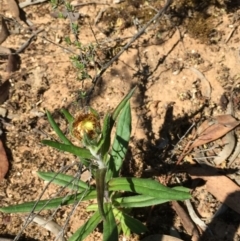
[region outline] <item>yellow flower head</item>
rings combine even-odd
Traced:
[[[87,113],[82,113],[78,114],[74,121],[72,125],[72,132],[73,136],[80,140],[82,140],[84,136],[85,133],[89,139],[92,140],[98,137],[99,134],[101,129],[99,118],[94,114],[91,112]]]

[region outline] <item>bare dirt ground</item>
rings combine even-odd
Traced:
[[[65,41],[67,37],[74,42],[75,37],[70,28],[70,21],[74,21],[74,16],[59,17],[59,12],[64,14],[64,4],[54,10],[50,1],[22,8],[20,25],[14,19],[6,1],[0,3],[1,15],[5,20],[11,33],[1,45],[16,51],[26,43],[34,31],[42,30],[32,40],[27,47],[16,56],[14,67],[9,66],[8,59],[3,56],[0,60],[0,81],[10,81],[9,95],[0,104],[8,113],[1,118],[3,129],[2,138],[10,164],[8,175],[0,182],[0,207],[38,199],[46,184],[36,176],[36,171],[57,171],[63,166],[69,165],[77,161],[73,156],[52,149],[41,144],[42,139],[56,138],[46,118],[45,110],[49,110],[64,131],[68,133],[68,127],[59,111],[63,107],[69,110],[74,115],[85,106],[89,105],[98,110],[101,116],[112,110],[132,87],[138,86],[132,101],[132,138],[122,174],[126,176],[156,177],[165,184],[168,173],[173,170],[181,149],[170,159],[174,147],[193,122],[198,123],[210,117],[224,114],[231,96],[234,92],[234,116],[239,119],[239,101],[238,97],[240,77],[240,51],[239,47],[240,35],[239,25],[240,19],[240,1],[191,1],[183,0],[175,1],[161,18],[153,23],[142,36],[135,41],[106,71],[94,85],[90,78],[80,79],[85,74],[77,69],[70,57],[78,54],[82,56],[81,61],[92,59],[87,64],[87,73],[93,78],[99,69],[117,54],[120,50],[141,27],[149,21],[164,4],[164,1],[139,1],[127,0],[117,4],[110,1],[84,1],[84,5],[76,6],[74,12],[80,14],[77,19],[79,27],[78,38],[83,47],[79,50],[74,45],[69,46]],[[199,240],[240,240],[240,214],[230,208],[218,216],[214,217],[222,202],[208,190],[204,182],[196,183],[186,169],[180,174],[176,174],[187,186],[193,188],[191,201],[198,215],[209,227],[211,231],[200,231]],[[158,206],[134,211],[133,214],[146,224],[150,232],[142,237],[133,235],[127,240],[138,240],[150,234],[173,234],[174,229],[182,240],[192,240],[193,235],[186,230],[180,216],[176,214],[170,203]],[[23,222],[24,214],[6,214],[0,213],[0,237],[13,238],[18,233]],[[54,240],[54,234],[35,224],[30,224],[23,233],[24,240]],[[89,215],[85,210],[87,203],[82,203],[77,208],[66,229],[67,238],[84,223]],[[64,225],[71,207],[67,207],[57,211],[53,219],[60,225]],[[59,189],[52,184],[45,192],[43,198],[51,198]],[[101,240],[101,227],[87,238],[87,240]],[[95,87],[89,98],[83,97],[93,86]],[[73,173],[78,170],[76,165],[67,172]],[[34,30],[30,31],[25,23],[31,23]],[[240,161],[237,157],[233,167],[238,167]],[[52,211],[47,211],[42,214],[46,217],[51,215]],[[220,165],[227,168],[227,161]],[[76,5],[78,1],[69,1]],[[236,180],[236,175],[230,180]]]

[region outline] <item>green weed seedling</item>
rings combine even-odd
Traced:
[[[62,173],[44,172],[39,171],[38,174],[43,180],[50,181],[58,185],[72,189],[76,193],[70,195],[49,200],[43,200],[31,202],[5,207],[1,207],[0,211],[6,213],[30,212],[33,210],[36,212],[45,209],[54,209],[59,207],[89,200],[97,200],[97,204],[93,204],[87,207],[87,211],[92,212],[92,215],[67,241],[79,241],[83,240],[97,227],[99,223],[103,222],[103,241],[118,241],[120,232],[125,236],[129,236],[131,232],[139,234],[144,233],[147,229],[144,224],[131,216],[131,209],[156,205],[175,200],[185,200],[190,198],[189,189],[182,187],[177,187],[169,188],[152,179],[148,179],[131,177],[120,177],[120,171],[126,154],[131,133],[131,116],[130,99],[134,92],[134,87],[124,98],[112,113],[107,113],[104,118],[102,129],[100,126],[98,113],[94,110],[90,108],[89,113],[82,113],[75,119],[65,110],[61,111],[71,126],[71,133],[81,141],[83,147],[73,145],[69,139],[65,136],[56,123],[48,111],[47,114],[50,124],[59,137],[60,141],[43,140],[42,143],[59,150],[71,153],[77,156],[86,167],[90,169],[96,184],[90,184],[79,180],[74,186],[72,182],[73,177]],[[116,128],[113,141],[110,140],[112,128]],[[127,192],[129,195],[122,195]]]
[[[59,4],[58,0],[50,0],[50,3],[52,7],[52,9],[56,9],[57,8]]]

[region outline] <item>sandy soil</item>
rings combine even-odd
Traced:
[[[78,78],[81,74],[69,58],[79,52],[85,60],[93,56],[92,62],[87,64],[87,73],[93,77],[99,67],[104,66],[155,13],[156,9],[161,9],[165,1],[127,1],[117,5],[109,1],[98,1],[99,4],[93,4],[89,0],[90,4],[74,8],[81,15],[78,19],[79,29],[78,38],[85,50],[81,52],[73,45],[69,46],[64,39],[68,36],[73,42],[75,37],[71,32],[69,18],[54,17],[53,11],[64,11],[63,5],[54,10],[49,2],[29,6],[23,9],[25,20],[31,21],[37,30],[43,29],[19,55],[18,67],[10,75],[7,70],[7,58],[0,58],[1,82],[9,78],[11,83],[9,96],[2,105],[8,112],[7,116],[2,118],[3,132],[2,140],[8,155],[10,166],[7,176],[0,184],[0,207],[37,199],[42,192],[46,184],[36,176],[36,171],[58,171],[63,166],[72,166],[67,173],[74,173],[78,171],[77,161],[75,157],[52,149],[41,144],[42,139],[57,138],[46,119],[45,110],[49,110],[64,131],[68,133],[68,126],[58,110],[65,107],[74,115],[88,104],[99,111],[102,118],[107,111],[112,110],[134,85],[138,87],[132,100],[132,136],[128,154],[124,164],[123,175],[142,177],[151,176],[158,176],[160,180],[164,180],[176,161],[176,157],[169,159],[172,149],[193,122],[199,122],[209,117],[225,113],[226,104],[233,90],[239,90],[240,65],[239,45],[240,33],[238,28],[240,16],[239,3],[215,1],[199,4],[189,1],[179,1],[173,4],[162,18],[150,26],[146,32],[131,45],[113,65],[109,67],[100,80],[93,84],[90,78],[83,80]],[[148,234],[169,234],[173,228],[177,230],[183,240],[191,240],[170,204],[152,207],[151,217],[148,209],[133,211],[136,217],[144,216],[146,224],[150,230]],[[229,209],[211,224],[212,236],[204,233],[201,240],[240,240],[239,214]],[[204,185],[194,190],[192,200],[199,214],[208,224],[221,203],[207,192]],[[31,33],[23,24],[19,32],[5,1],[0,5],[2,14],[7,20],[7,24],[11,26],[12,34],[0,45],[17,51],[29,38]],[[18,232],[23,222],[24,215],[0,213],[0,237],[14,237]],[[24,240],[54,240],[54,235],[45,229],[35,224],[30,224],[23,233]],[[91,215],[85,211],[86,203],[82,203],[77,208],[66,229],[67,238]],[[59,225],[63,226],[72,207],[66,207],[56,212],[54,219]],[[43,198],[53,197],[59,189],[51,184],[44,194]],[[87,240],[101,240],[101,227],[100,226]],[[95,86],[88,102],[86,98],[79,98],[80,94],[88,91]],[[47,211],[42,214],[46,217],[52,216],[53,211]],[[239,115],[237,102],[235,106],[235,117]],[[138,240],[142,238],[133,235],[129,240]],[[92,42],[94,49],[89,47]]]

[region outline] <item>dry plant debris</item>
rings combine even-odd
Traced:
[[[238,213],[240,213],[240,206],[238,201],[240,193],[240,187],[227,177],[218,173],[215,172],[217,171],[212,170],[208,170],[205,168],[191,168],[190,172],[189,172],[192,177],[195,178],[201,178],[206,181],[206,188],[208,192],[209,192],[221,202],[225,204]]]
[[[8,159],[4,148],[3,145],[2,141],[0,139],[0,181],[2,181],[8,171],[9,165]]]
[[[224,115],[220,116],[217,116],[210,119],[203,122],[192,135],[193,141],[189,141],[185,148],[184,149],[183,153],[178,160],[177,164],[179,164],[186,154],[190,153],[194,148],[201,146],[210,142],[212,142],[224,136],[237,126],[240,124],[240,122],[230,115]],[[224,142],[223,145],[228,145],[229,143],[227,139],[225,144]],[[231,154],[233,148],[232,148],[230,153],[227,157]],[[220,163],[215,163],[218,164]]]

